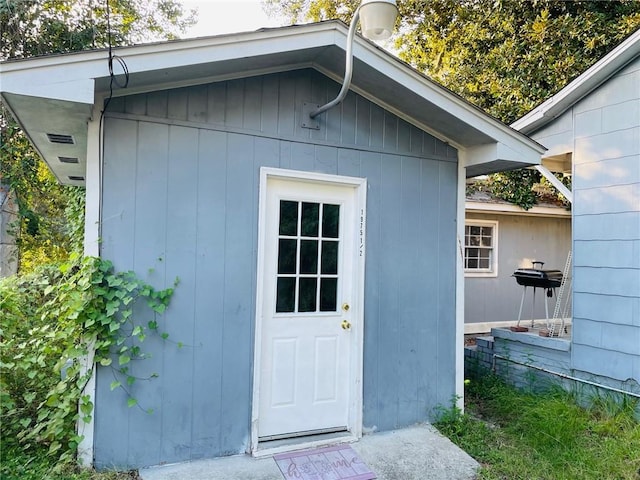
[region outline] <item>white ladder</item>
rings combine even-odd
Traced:
[[[571,302],[571,285],[572,283],[570,274],[572,261],[572,251],[569,250],[563,273],[561,284],[559,288],[559,292],[557,296],[553,316],[551,320],[547,320],[547,329],[549,333],[549,336],[559,336],[565,333],[565,319],[568,317],[569,309]],[[555,321],[560,318],[560,322]]]

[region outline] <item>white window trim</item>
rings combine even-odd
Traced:
[[[473,219],[465,219],[465,231],[467,226],[489,226],[493,227],[492,250],[493,251],[492,256],[491,271],[479,271],[475,269],[472,270],[464,269],[465,277],[498,277],[498,251],[499,247],[498,240],[499,236],[498,221],[481,220]],[[466,252],[466,238],[463,243],[463,253]],[[463,255],[463,267],[464,265],[465,254]]]

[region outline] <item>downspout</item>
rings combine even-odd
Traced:
[[[571,204],[573,200],[573,194],[552,172],[542,165],[535,165],[535,168],[556,188]]]

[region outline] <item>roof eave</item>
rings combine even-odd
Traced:
[[[635,58],[640,55],[640,28],[615,48],[583,73],[550,98],[511,124],[511,127],[526,134],[534,132],[562,114],[598,87]]]
[[[206,83],[274,71],[311,66],[339,79],[344,66],[344,53],[348,29],[342,22],[330,21],[313,24],[262,30],[244,33],[118,48],[114,53],[125,59],[130,73],[130,87],[115,94],[128,94],[200,83]],[[356,36],[354,52],[356,66],[353,79],[353,90],[457,148],[468,150],[464,158],[472,160],[467,166],[468,177],[538,164],[544,148],[531,139],[494,119],[452,92],[442,87],[365,39]],[[40,137],[46,125],[55,124],[57,110],[62,107],[73,113],[74,128],[82,124],[85,131],[76,133],[86,144],[87,124],[93,105],[109,92],[108,51],[100,50],[0,63],[0,92],[48,164],[55,170],[57,156]],[[42,108],[40,117],[27,114],[37,105],[42,107],[51,104],[54,108]],[[373,81],[383,82],[382,88],[372,88]],[[79,165],[84,165],[85,151]],[[65,175],[57,175],[62,182]]]

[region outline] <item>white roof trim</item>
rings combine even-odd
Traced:
[[[557,93],[522,117],[511,124],[511,127],[528,134],[540,128],[560,115],[604,82],[640,54],[640,29],[638,29],[608,54]]]
[[[116,96],[214,81],[219,78],[254,76],[266,72],[289,70],[294,66],[307,65],[325,72],[340,75],[344,62],[340,49],[345,50],[348,29],[341,21],[329,21],[320,23],[260,30],[252,32],[116,48],[115,53],[126,61],[130,76],[130,89],[115,91]],[[353,52],[355,63],[353,89],[369,99],[460,150],[465,149],[471,154],[466,156],[472,163],[466,166],[468,176],[538,164],[545,148],[533,140],[497,120],[365,39],[356,36]],[[87,122],[89,112],[97,97],[109,90],[108,51],[102,50],[49,56],[0,63],[0,94],[50,166],[58,163],[51,155],[49,145],[38,140],[30,131],[41,132],[53,124],[54,113],[46,105],[53,100],[85,117],[75,116],[76,127]],[[78,129],[73,134],[86,139],[87,131]]]
[[[560,217],[571,218],[572,212],[560,207],[535,206],[526,211],[519,206],[511,204],[465,201],[465,211],[468,213],[489,213],[515,215],[527,216]]]

